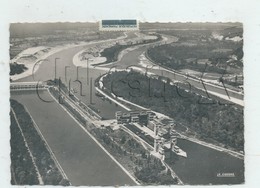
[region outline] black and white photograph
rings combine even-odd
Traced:
[[[253,172],[246,166],[249,158],[256,155],[250,149],[255,140],[249,140],[254,129],[249,129],[247,121],[250,107],[246,97],[250,97],[247,87],[251,85],[248,79],[247,57],[248,27],[243,20],[195,21],[191,20],[181,21],[176,20],[150,19],[140,12],[139,16],[118,17],[92,15],[91,19],[60,21],[12,21],[8,24],[9,42],[8,83],[9,109],[6,113],[9,123],[5,123],[8,133],[8,169],[5,168],[10,186],[112,186],[168,186],[201,185],[206,186],[229,185],[244,186],[248,177],[247,172]]]
[[[10,25],[10,96],[11,109],[10,113],[11,123],[11,162],[12,184],[25,185],[43,184],[58,185],[163,185],[186,184],[192,185],[209,184],[240,184],[244,182],[244,169],[243,62],[243,25],[239,23],[160,23],[140,22],[136,20],[102,20],[96,23],[15,23]]]

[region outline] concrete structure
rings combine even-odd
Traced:
[[[10,91],[23,90],[43,90],[47,88],[48,87],[44,84],[42,83],[44,82],[11,82],[10,85]]]
[[[154,139],[154,150],[155,152],[159,152],[159,148],[161,140],[160,141],[160,137],[156,136]]]
[[[164,128],[162,128],[158,130],[158,136],[162,137],[166,139],[169,138],[170,134],[169,135],[169,131]]]
[[[187,154],[177,146],[177,140],[178,134],[172,129],[168,130],[164,128],[162,128],[160,124],[158,124],[154,126],[154,132],[155,136],[154,141],[154,148],[153,152],[154,152],[156,156],[160,156],[161,159],[166,160],[164,159],[169,159],[175,154],[176,154],[183,157],[187,157]]]
[[[158,135],[158,132],[161,127],[161,124],[154,124],[154,134],[157,135]]]
[[[151,111],[144,110],[140,111],[135,111],[125,112],[117,111],[116,114],[116,119],[118,124],[131,123],[139,123],[139,124],[147,126],[148,123],[154,119],[155,115],[156,114]]]

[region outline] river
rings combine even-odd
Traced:
[[[54,144],[55,155],[62,155],[63,152],[69,152],[63,154],[64,158],[62,164],[67,170],[81,168],[89,165],[91,170],[81,175],[82,181],[86,183],[84,178],[94,184],[100,181],[99,185],[103,185],[102,177],[107,173],[108,177],[104,178],[110,183],[114,182],[116,177],[121,177],[120,171],[111,171],[109,175],[109,165],[105,164],[111,164],[105,155],[100,153],[100,148],[86,144],[91,141],[80,128],[76,128],[77,126],[68,115],[56,110],[59,104],[49,103],[40,104],[35,95],[29,94],[16,96],[12,92],[12,98],[16,99],[27,107],[36,121],[42,124],[41,128],[44,134],[49,135],[50,139]],[[184,183],[191,184],[225,184],[240,183],[244,181],[244,166],[243,161],[234,157],[219,151],[208,148],[199,144],[184,140],[179,140],[178,144],[183,150],[187,152],[188,159],[180,158],[174,164],[174,170],[178,176],[182,179]],[[72,57],[84,47],[75,47],[54,54],[47,59],[50,61],[42,63],[35,76],[35,80],[46,81],[55,77],[55,58],[60,58],[57,60],[56,77],[68,84],[70,78],[74,88],[78,91],[77,95],[85,104],[90,104],[90,80],[94,81],[99,75],[104,73],[104,71],[92,68],[89,72],[89,83],[87,83],[87,69],[80,68],[78,74],[78,78],[82,83],[82,95],[80,95],[79,84],[73,81],[77,80],[76,68],[72,62]],[[115,118],[115,112],[119,110],[124,111],[122,108],[109,101],[104,101],[95,95],[94,82],[92,85],[92,101],[95,107],[100,110],[100,115],[108,119]],[[138,57],[146,47],[142,47],[125,55],[123,61],[127,64],[134,64]],[[235,177],[224,178],[217,177],[217,173],[234,173]],[[104,174],[100,171],[96,170],[97,174],[102,173],[102,175],[97,175],[93,176],[90,171],[94,169],[96,165],[98,169],[106,168]],[[33,81],[33,77],[30,76],[18,81]],[[71,176],[72,180],[81,173],[75,170],[75,174]],[[59,148],[60,145],[64,146],[69,143],[61,152]],[[65,66],[68,66],[67,70],[67,80],[65,77]],[[70,139],[74,139],[73,144],[70,144]],[[128,183],[129,179],[121,178]],[[120,168],[113,165],[112,169]],[[76,162],[79,157],[81,162]]]
[[[67,49],[49,56],[46,61],[42,62],[39,68],[34,76],[29,76],[19,80],[17,80],[22,82],[31,81],[46,81],[52,79],[56,78],[60,78],[62,82],[68,86],[70,81],[72,89],[73,87],[77,93],[75,93],[80,100],[86,104],[94,103],[93,105],[95,108],[100,110],[100,115],[106,119],[111,119],[115,118],[115,111],[126,111],[122,107],[118,106],[114,103],[106,100],[103,100],[95,95],[96,91],[94,85],[94,80],[100,75],[105,73],[105,70],[91,69],[89,71],[89,75],[87,75],[87,68],[76,68],[72,62],[72,59],[75,54],[85,48],[83,47],[76,47]],[[82,85],[82,89],[80,89],[80,82]],[[55,58],[60,58],[56,60],[56,66],[55,63]],[[92,87],[90,90],[91,84],[92,79]]]

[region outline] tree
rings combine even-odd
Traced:
[[[70,181],[66,179],[62,179],[59,183],[59,185],[66,186],[70,186]]]
[[[126,142],[126,137],[124,136],[126,135],[122,136],[120,143],[123,144]]]

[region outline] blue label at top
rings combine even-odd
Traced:
[[[109,26],[114,25],[137,25],[137,21],[135,20],[102,20],[102,24],[103,26],[107,25],[111,25]]]

